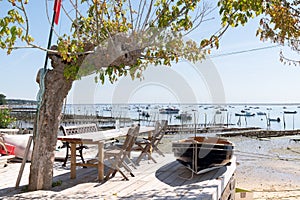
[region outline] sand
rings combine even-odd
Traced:
[[[300,143],[290,142],[291,137],[286,137],[274,138],[267,140],[250,139],[241,137],[242,138],[230,138],[235,142],[237,151],[236,152],[238,165],[237,168],[237,187],[253,191],[253,195],[254,199],[285,199],[289,200],[294,199],[300,199]]]

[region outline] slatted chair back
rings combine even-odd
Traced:
[[[120,168],[123,167],[128,171],[130,172],[131,176],[134,176],[131,171],[131,170],[127,164],[125,163],[125,159],[127,158],[131,151],[139,132],[139,126],[133,126],[135,127],[130,127],[128,131],[124,142],[122,146],[118,151],[114,150],[109,150],[105,152],[105,157],[107,157],[111,163],[112,164],[111,168],[105,178],[107,181],[112,174],[112,178],[117,172],[120,172],[124,178],[125,180],[129,180],[126,175],[122,172]],[[114,161],[113,161],[109,158],[114,157]]]
[[[130,127],[128,131],[124,142],[121,148],[120,149],[119,154],[119,158],[123,160],[123,158],[129,155],[138,136],[139,130],[139,126],[133,126],[135,127]]]
[[[160,123],[158,120],[155,125],[155,129],[154,133],[150,139],[145,139],[145,137],[143,141],[140,141],[136,142],[136,143],[141,150],[141,153],[136,160],[135,162],[138,166],[142,158],[147,155],[149,160],[150,159],[153,160],[154,163],[157,163],[155,159],[151,155],[153,151],[155,151],[161,155],[164,156],[163,152],[157,148],[160,142],[165,134],[167,126],[167,122],[168,121],[164,120]]]
[[[133,136],[134,128],[132,127],[130,128],[129,129],[126,136],[124,143],[123,143],[121,148],[122,152],[119,153],[121,154],[128,149],[131,143]]]
[[[125,138],[129,137],[129,141],[130,140],[126,147],[126,149],[125,149],[127,153],[130,153],[134,145],[139,133],[140,126],[137,125],[137,126],[132,127],[130,132],[128,132],[128,136]]]
[[[157,122],[157,124],[155,128],[155,133],[153,137],[152,138],[151,143],[153,149],[154,147],[154,150],[157,150],[157,147],[159,143],[160,143],[166,132],[167,126],[168,125],[167,120],[162,120],[161,122]],[[157,152],[160,154],[161,154],[163,153],[159,153],[162,151]]]

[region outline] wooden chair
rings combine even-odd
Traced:
[[[129,166],[126,162],[126,159],[128,159],[133,146],[135,142],[139,132],[139,127],[137,124],[136,126],[129,128],[126,138],[121,148],[116,147],[107,149],[104,152],[104,158],[108,160],[111,164],[110,168],[104,180],[108,180],[110,177],[114,177],[117,172],[120,172],[122,176],[123,176],[125,180],[129,180],[127,176],[125,174],[120,168],[122,167],[126,169],[130,174],[133,178],[134,176]]]
[[[167,122],[166,120],[162,120],[161,123],[157,121],[155,125],[155,130],[154,135],[150,138],[143,138],[143,140],[141,141],[136,141],[135,143],[139,148],[141,151],[141,152],[135,163],[138,165],[142,158],[147,155],[149,160],[150,159],[153,160],[154,163],[157,163],[155,159],[151,155],[153,151],[156,151],[159,155],[164,156],[163,152],[157,148],[165,134],[167,126]]]

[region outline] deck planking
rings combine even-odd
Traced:
[[[83,168],[77,167],[77,179],[70,179],[70,166],[68,162],[66,169],[61,167],[62,162],[55,162],[54,169],[54,181],[62,180],[62,185],[55,187],[50,191],[39,191],[20,193],[23,187],[28,184],[29,168],[29,163],[26,164],[23,176],[21,182],[21,188],[17,190],[14,188],[17,178],[20,163],[11,163],[6,167],[0,170],[0,198],[7,199],[27,199],[32,198],[55,199],[81,199],[79,198],[90,199],[182,199],[220,199],[222,192],[225,188],[229,180],[234,173],[236,167],[235,162],[229,166],[225,166],[220,169],[216,170],[200,175],[192,174],[192,172],[178,163],[172,154],[168,154],[164,157],[154,154],[154,156],[158,163],[155,163],[151,160],[143,159],[137,169],[133,170],[135,177],[131,177],[127,172],[130,181],[124,181],[118,172],[114,178],[102,183],[97,182],[97,168]],[[135,158],[139,155],[133,152],[132,156]]]

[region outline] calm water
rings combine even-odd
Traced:
[[[133,119],[144,119],[140,122],[144,125],[148,124],[152,121],[165,119],[168,120],[169,124],[204,124],[208,125],[221,124],[231,124],[231,127],[260,127],[264,129],[279,130],[287,130],[300,129],[300,105],[242,105],[211,105],[195,104],[191,105],[177,104],[167,104],[169,105],[157,104],[152,105],[146,104],[113,105],[105,104],[95,104],[93,105],[67,105],[64,111],[65,114],[79,114],[89,116],[99,115],[100,116],[125,117]],[[159,109],[168,107],[177,108],[180,110],[179,114],[160,114]],[[187,120],[182,120],[175,117],[183,113],[189,116]],[[240,114],[244,114],[247,112],[254,116],[236,116],[236,113]],[[279,118],[281,122],[274,121],[270,121],[267,119],[276,119]],[[296,112],[293,114],[287,114],[286,111]],[[259,113],[264,113],[264,115],[259,115]]]

